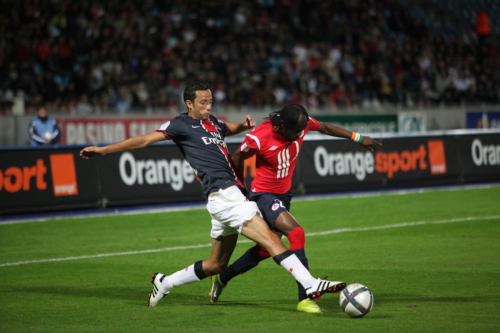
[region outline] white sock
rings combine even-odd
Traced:
[[[195,272],[193,263],[192,265],[184,269],[174,273],[168,276],[163,279],[162,284],[163,288],[168,291],[174,287],[182,286],[182,285],[194,282],[200,281]]]
[[[296,280],[301,283],[304,289],[308,289],[312,287],[316,283],[317,279],[313,277],[305,266],[303,265],[295,254],[293,254],[288,257],[280,262],[280,265],[284,267],[289,273],[293,275]]]

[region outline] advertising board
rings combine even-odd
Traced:
[[[205,201],[198,179],[174,143],[168,142],[128,152],[117,153],[88,160],[80,159],[79,152],[84,146],[58,148],[0,149],[0,214],[5,214],[63,209],[197,201]],[[492,181],[500,181],[500,133],[476,133],[472,134],[393,137],[378,139],[384,145],[374,153],[349,140],[312,140],[304,141],[293,179],[292,193],[314,193],[348,191]],[[247,159],[245,163],[245,177],[248,189],[256,172],[254,159]],[[239,144],[235,142],[227,144],[229,152],[234,153]]]
[[[96,161],[85,161],[79,157],[79,149],[71,148],[63,148],[61,149],[36,149],[6,150],[0,151],[0,213],[37,211],[68,207],[95,207],[100,196],[99,191]]]
[[[374,153],[350,141],[342,140],[308,141],[304,143],[299,163],[301,164],[303,187],[309,191],[314,192],[318,191],[357,190],[376,188],[431,184],[432,183],[455,182],[460,174],[460,168],[458,162],[456,143],[453,137],[409,137],[407,138],[391,138],[380,140],[383,146]]]

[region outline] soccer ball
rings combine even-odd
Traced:
[[[355,317],[359,318],[369,313],[373,306],[374,299],[373,295],[369,289],[365,286],[361,284],[356,283],[349,285],[341,292],[339,302],[342,309],[345,313],[351,317]]]

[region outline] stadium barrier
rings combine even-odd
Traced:
[[[204,201],[196,175],[173,142],[156,144],[141,150],[112,154],[105,157],[84,160],[78,156],[83,146],[71,146],[48,148],[0,149],[0,214],[8,214],[82,208],[198,201]],[[294,176],[293,192],[303,194],[436,185],[500,181],[500,132],[455,132],[424,135],[382,137],[378,139],[383,145],[377,152],[373,153],[350,141],[313,136],[304,143]],[[254,159],[249,159],[245,170],[248,187],[255,173]],[[239,141],[228,143],[229,152],[233,152],[238,148]]]

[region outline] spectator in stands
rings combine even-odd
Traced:
[[[43,105],[38,108],[37,112],[37,116],[30,124],[29,130],[29,134],[31,139],[31,146],[41,146],[55,144],[60,140],[61,136],[61,132],[57,123],[55,119],[49,118],[47,108]]]
[[[490,33],[490,26],[489,17],[487,13],[483,10],[482,10],[477,13],[476,18],[476,32],[481,46],[485,44],[485,40],[488,36]]]
[[[86,116],[92,113],[93,111],[93,107],[89,102],[88,95],[86,94],[82,94],[77,102],[75,107],[76,109],[76,114],[79,116]]]

